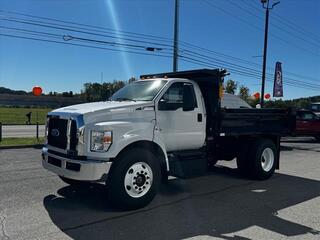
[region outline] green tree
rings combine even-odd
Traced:
[[[226,82],[225,87],[225,92],[231,94],[233,94],[233,96],[236,92],[238,85],[239,84],[235,81],[230,79]]]
[[[244,85],[241,85],[239,88],[239,97],[244,100],[247,101],[249,99],[250,95],[250,91],[248,87]]]

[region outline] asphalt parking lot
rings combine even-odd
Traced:
[[[110,206],[106,199],[104,186],[96,184],[87,189],[76,190],[60,181],[58,177],[41,168],[40,149],[22,149],[0,150],[0,240],[37,239],[181,239],[232,239],[236,240],[263,239],[320,239],[320,144],[308,138],[300,138],[295,140],[289,139],[282,143],[281,168],[269,181],[254,181],[241,177],[236,170],[234,162],[222,162],[206,176],[186,180],[174,179],[167,185],[162,186],[161,191],[151,204],[143,209],[128,212],[115,210]]]

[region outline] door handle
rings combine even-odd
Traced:
[[[202,114],[200,112],[197,116],[197,120],[198,122],[202,122]]]

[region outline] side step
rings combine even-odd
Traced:
[[[205,152],[199,151],[183,151],[181,152],[177,152],[171,153],[168,155],[169,159],[169,165],[170,169],[169,174],[170,176],[174,176],[180,178],[189,178],[193,177],[200,176],[206,173],[208,168],[208,160]]]

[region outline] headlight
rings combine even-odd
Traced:
[[[106,131],[102,132],[98,131],[91,131],[91,139],[90,150],[93,151],[104,152],[108,151],[108,150],[112,143],[112,132],[110,131]]]

